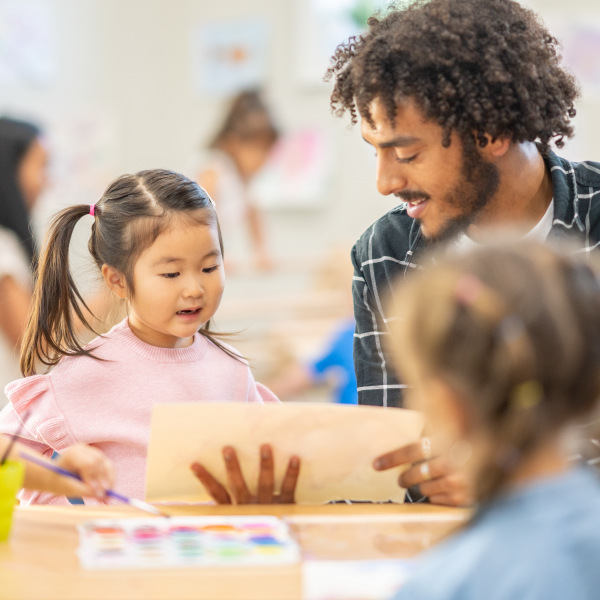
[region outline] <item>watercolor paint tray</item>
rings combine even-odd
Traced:
[[[270,566],[297,563],[300,559],[300,549],[286,525],[278,517],[268,516],[176,517],[166,519],[145,518],[135,519],[106,519],[87,521],[78,526],[80,541],[78,554],[81,565],[86,569],[99,570],[177,568],[260,565]]]

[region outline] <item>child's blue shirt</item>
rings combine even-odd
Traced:
[[[357,404],[358,397],[353,358],[353,343],[355,327],[354,318],[345,322],[334,334],[325,353],[310,364],[309,368],[314,379],[318,380],[331,370],[335,370],[337,381],[334,394],[335,401],[342,404]]]
[[[600,480],[594,471],[578,467],[556,477],[540,480],[489,505],[471,526],[441,544],[423,557],[412,576],[392,600],[564,600],[568,599],[589,600],[600,598]]]

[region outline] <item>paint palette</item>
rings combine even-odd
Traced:
[[[233,516],[229,517],[178,517],[167,519],[121,519],[88,521],[79,526],[80,542],[78,553],[82,566],[87,569],[129,569],[219,566],[292,564],[300,560],[299,546],[291,536],[288,527],[278,518],[271,516]]]

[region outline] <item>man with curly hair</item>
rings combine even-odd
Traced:
[[[385,348],[388,320],[382,305],[397,278],[424,267],[423,252],[445,245],[469,246],[482,240],[489,226],[519,227],[527,237],[551,242],[571,238],[587,253],[600,245],[600,164],[587,162],[576,164],[558,157],[550,148],[551,141],[560,149],[564,138],[573,136],[574,102],[579,93],[575,80],[561,65],[557,42],[534,13],[511,0],[434,0],[412,2],[408,7],[392,9],[383,17],[371,17],[367,32],[338,47],[327,76],[335,82],[330,104],[338,117],[348,110],[354,124],[360,116],[362,137],[375,148],[377,156],[377,188],[382,195],[393,195],[402,203],[369,227],[353,248],[354,275],[353,288],[356,323],[354,353],[360,404],[401,407],[403,384],[394,377]],[[441,457],[432,458],[427,440],[380,456],[375,466],[380,469],[416,462],[400,478],[404,487],[416,486],[436,504],[466,504],[470,498],[462,476],[452,472]]]

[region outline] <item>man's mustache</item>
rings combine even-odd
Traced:
[[[420,200],[429,200],[430,198],[429,194],[421,191],[412,191],[408,190],[410,191],[405,191],[394,194],[403,201],[408,202]]]

